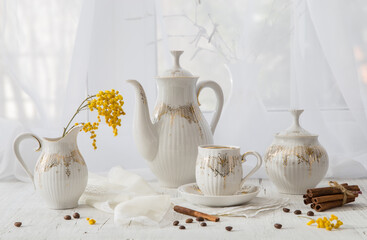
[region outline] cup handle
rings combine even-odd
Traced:
[[[246,156],[251,155],[255,156],[257,159],[257,163],[255,167],[243,178],[242,179],[241,184],[240,186],[242,187],[247,179],[248,178],[251,176],[261,167],[262,163],[262,158],[260,154],[254,151],[249,151],[245,153],[244,153],[241,158],[242,163],[246,162]]]
[[[14,149],[14,151],[18,161],[19,161],[21,165],[26,172],[29,177],[30,177],[32,181],[34,186],[35,186],[34,181],[34,177],[32,173],[27,166],[21,156],[19,149],[20,143],[25,139],[29,138],[33,138],[37,140],[39,145],[38,149],[34,150],[36,151],[40,151],[42,147],[41,141],[36,135],[29,133],[25,133],[20,135],[15,139],[13,147]]]

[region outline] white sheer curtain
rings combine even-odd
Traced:
[[[244,150],[252,149],[264,153],[272,140],[273,134],[288,127],[291,120],[286,110],[290,108],[303,108],[302,125],[309,131],[320,135],[320,142],[328,151],[330,158],[329,176],[350,177],[367,177],[367,107],[367,67],[366,63],[367,3],[363,1],[315,0],[208,1],[196,0],[119,1],[115,0],[99,1],[38,1],[31,4],[20,0],[1,0],[0,57],[0,114],[1,119],[0,154],[0,178],[14,175],[23,178],[12,151],[12,141],[17,134],[26,130],[34,132],[42,136],[57,136],[79,103],[86,95],[104,89],[115,88],[121,91],[125,99],[127,113],[118,137],[114,138],[107,126],[102,126],[97,137],[98,151],[93,151],[87,134],[81,134],[77,141],[91,171],[106,171],[113,166],[120,165],[128,169],[146,169],[147,165],[137,152],[132,140],[131,128],[133,119],[134,93],[124,80],[133,78],[141,81],[147,93],[149,104],[153,107],[156,94],[154,76],[170,65],[169,49],[184,49],[183,66],[204,80],[209,79],[217,81],[224,89],[226,104],[214,138],[217,143],[239,145]],[[214,96],[209,90],[201,96],[202,109],[208,117],[215,104]],[[24,150],[31,165],[35,163],[37,155],[32,153],[32,144],[28,144]],[[81,115],[80,119],[85,120],[96,116]],[[263,169],[256,176],[266,176]]]
[[[31,9],[25,1],[2,1],[4,14],[0,15],[3,19],[4,26],[1,33],[3,50],[7,51],[1,65],[3,71],[23,73],[2,78],[1,85],[12,84],[11,92],[17,91],[24,92],[24,99],[18,99],[9,113],[5,111],[1,113],[2,127],[1,146],[0,179],[13,175],[24,181],[25,175],[16,160],[12,148],[12,142],[16,135],[24,131],[30,131],[45,137],[57,137],[61,135],[62,129],[73,114],[80,103],[87,95],[113,88],[119,90],[125,99],[124,111],[128,114],[122,121],[122,126],[117,137],[113,137],[111,129],[102,124],[98,132],[97,151],[93,150],[89,136],[81,133],[78,139],[79,147],[91,171],[104,172],[117,165],[130,169],[146,168],[145,162],[141,159],[134,146],[131,133],[134,101],[134,91],[125,83],[126,79],[135,78],[145,82],[145,87],[150,90],[148,96],[151,105],[154,105],[155,85],[153,78],[156,74],[156,28],[155,3],[151,1],[120,1],[116,0],[75,2],[45,1],[39,0]],[[30,167],[34,166],[38,156],[32,149],[36,144],[30,141],[23,145],[22,152]],[[20,45],[27,43],[24,50],[32,53],[27,55],[28,65],[22,65],[22,54],[14,41],[20,39]],[[21,112],[26,103],[33,105],[32,116],[16,115],[12,112]],[[2,93],[4,109],[9,105],[6,91]],[[93,115],[81,114],[79,120],[97,118]],[[55,53],[55,61],[48,61],[47,54]],[[64,45],[64,36],[71,41],[69,45]],[[41,21],[38,25],[33,23],[33,17]],[[22,12],[29,12],[31,16],[27,19]],[[37,75],[38,71],[42,73],[42,80]],[[13,35],[6,41],[8,32]],[[68,16],[64,16],[61,12],[68,12]],[[41,10],[36,6],[43,6]],[[26,32],[20,32],[23,28]]]
[[[2,0],[0,4],[0,131],[0,179],[16,175],[19,179],[25,179],[25,174],[16,161],[12,146],[15,136],[24,131],[31,131],[42,136],[51,136],[60,135],[60,128],[63,124],[65,112],[61,110],[65,107],[66,89],[75,35],[80,14],[81,1],[68,0],[64,1],[52,1],[38,0],[34,1]],[[22,148],[30,167],[34,166],[38,153],[34,153],[33,148],[37,145],[28,141]]]
[[[233,76],[233,88],[243,92],[237,95],[234,93],[226,113],[227,121],[222,119],[222,124],[229,123],[234,116],[238,116],[233,123],[237,125],[232,136],[227,134],[224,127],[219,128],[220,140],[240,142],[243,147],[264,151],[271,141],[272,134],[287,127],[290,122],[289,114],[282,111],[291,108],[300,108],[305,109],[302,119],[303,126],[311,132],[319,134],[320,141],[327,149],[330,159],[329,176],[340,177],[366,177],[367,156],[366,111],[366,79],[362,74],[365,67],[363,60],[366,53],[364,36],[366,31],[365,10],[366,3],[359,1],[348,2],[342,1],[300,1],[269,1],[269,8],[264,8],[264,1],[251,2],[252,15],[260,15],[256,18],[243,18],[247,25],[243,32],[243,40],[245,61],[229,65]],[[241,103],[242,108],[234,105]],[[266,9],[271,11],[262,12]],[[246,46],[249,42],[251,47]]]

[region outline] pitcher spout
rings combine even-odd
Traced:
[[[81,126],[75,126],[69,130],[65,136],[58,139],[44,138],[49,141],[54,142],[58,140],[59,142],[63,142],[67,143],[76,144],[76,142],[77,136],[80,131],[83,127]]]
[[[72,139],[76,139],[78,134],[83,127],[79,125],[80,126],[76,126],[73,128],[66,134],[64,138]]]
[[[157,131],[154,125],[151,120],[148,107],[147,100],[144,89],[138,81],[134,80],[127,80],[127,82],[134,86],[136,93],[135,108],[133,128],[133,132],[135,143],[141,155],[147,160],[152,161],[155,157],[157,153],[158,147],[158,141],[159,139]]]

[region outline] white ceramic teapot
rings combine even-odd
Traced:
[[[299,118],[303,110],[291,110],[293,117],[293,125],[286,130],[276,134],[273,142],[266,152],[264,159],[266,171],[270,179],[276,186],[281,193],[294,194],[304,194],[308,188],[313,188],[322,180],[326,173],[328,168],[328,156],[326,151],[320,144],[318,140],[318,136],[308,132],[299,125]]]
[[[195,170],[197,154],[199,145],[213,144],[213,135],[217,124],[221,114],[224,99],[222,90],[218,84],[212,81],[204,81],[197,84],[198,77],[194,76],[186,70],[182,69],[179,62],[179,58],[183,51],[170,51],[174,57],[174,67],[168,70],[161,76],[157,78],[158,94],[152,122],[151,120],[148,108],[146,95],[140,83],[135,80],[127,80],[136,88],[136,98],[134,122],[134,139],[139,152],[147,161],[152,171],[158,179],[161,185],[165,187],[177,187],[183,184],[195,182]],[[217,99],[217,104],[215,113],[209,126],[200,110],[198,102],[198,95],[204,87],[208,87],[215,91]]]

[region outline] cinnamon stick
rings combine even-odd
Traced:
[[[316,204],[315,203],[311,203],[311,205],[310,205],[312,209],[315,209]]]
[[[334,187],[323,187],[325,188],[320,188],[308,189],[307,191],[307,195],[311,198],[327,195],[340,194],[343,192],[339,189]],[[349,186],[346,184],[340,184],[348,190],[352,191],[356,191],[356,192],[360,191],[358,185],[353,185]]]
[[[309,198],[305,198],[304,201],[305,206],[306,205],[309,204],[313,202],[313,199],[308,197]]]
[[[317,203],[315,204],[321,203],[335,201],[339,200],[343,200],[344,198],[344,194],[335,194],[333,195],[329,195],[323,196],[312,198],[312,202]],[[355,194],[354,197],[352,196],[347,196],[347,200],[352,198],[358,197],[358,194]]]
[[[211,215],[196,211],[191,209],[176,205],[175,207],[174,205],[174,211],[187,215],[195,217],[202,217],[207,220],[211,221],[216,222],[220,221],[220,218],[215,216]]]
[[[323,188],[319,188],[307,189],[306,194],[302,196],[306,196],[310,198],[314,197],[318,197],[316,195],[320,193],[321,192],[325,192],[325,190],[327,190],[331,188],[332,187],[325,187]],[[343,187],[347,187],[348,185],[348,183],[341,183],[343,184],[339,184],[342,185]],[[326,195],[325,193],[324,195]]]
[[[343,205],[343,201],[341,200],[336,200],[338,201],[327,202],[316,204],[314,209],[318,212],[324,211],[332,208],[339,207]],[[348,198],[346,202],[347,203],[354,202],[355,200],[355,198]]]

